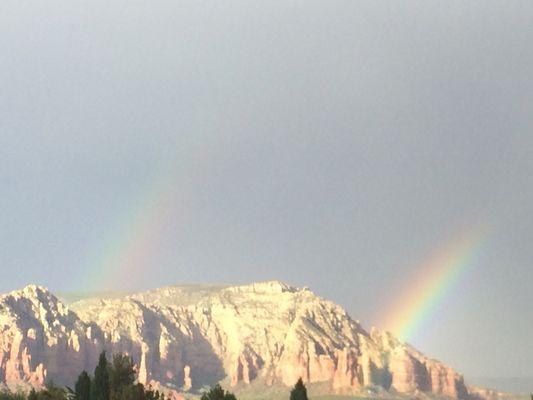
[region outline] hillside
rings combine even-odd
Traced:
[[[221,381],[244,393],[258,386],[284,391],[300,377],[323,395],[400,395],[426,394],[468,399],[469,393],[461,375],[449,367],[427,357],[388,333],[375,330],[368,332],[341,307],[317,296],[307,289],[299,289],[276,281],[239,286],[173,286],[135,294],[81,299],[67,306],[45,288],[33,285],[0,297],[0,381],[12,388],[21,385],[40,385],[48,379],[65,384],[72,384],[74,377],[83,369],[92,369],[101,350],[130,353],[139,368],[139,382],[167,387],[183,393],[196,393],[204,387]]]

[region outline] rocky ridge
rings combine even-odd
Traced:
[[[395,393],[426,393],[457,398],[469,398],[469,393],[462,376],[449,367],[427,357],[389,333],[375,330],[367,332],[338,305],[317,296],[307,289],[299,289],[277,281],[238,286],[175,286],[114,298],[92,298],[78,301],[67,306],[45,288],[33,285],[0,297],[0,382],[11,388],[27,385],[38,386],[51,379],[58,383],[71,384],[82,369],[93,370],[100,350],[128,353],[136,363],[140,382],[189,393],[223,380],[231,385],[249,384],[259,379],[269,385],[292,385],[301,376],[305,382],[326,384],[330,393],[345,394],[360,393],[364,388],[377,387]]]

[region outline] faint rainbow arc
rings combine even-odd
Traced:
[[[150,181],[148,186],[144,188],[140,196],[123,212],[122,216],[101,242],[97,252],[93,253],[86,268],[87,274],[82,281],[85,290],[111,290],[117,287],[134,287],[139,280],[143,279],[150,256],[161,237],[160,233],[165,227],[175,210],[176,204],[182,202],[175,190],[175,174],[170,173],[164,174],[160,173],[158,177]],[[124,285],[124,281],[128,280],[129,284]]]

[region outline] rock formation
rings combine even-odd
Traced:
[[[176,286],[115,298],[95,298],[82,300],[67,306],[44,288],[32,285],[0,297],[0,382],[12,388],[27,385],[39,386],[49,378],[58,383],[71,384],[82,369],[92,370],[102,349],[130,354],[137,365],[140,382],[179,391],[192,391],[225,379],[232,385],[252,383],[260,377],[269,385],[281,384],[292,386],[300,376],[305,382],[329,384],[331,393],[356,393],[366,387],[377,387],[402,393],[425,392],[457,398],[467,398],[469,394],[462,377],[449,367],[430,359],[388,333],[375,330],[367,332],[339,306],[315,295],[307,289],[300,289],[275,281],[239,286]]]
[[[80,371],[95,365],[98,349],[102,348],[103,338],[98,328],[89,323],[85,323],[54,296],[45,289],[31,284],[20,291],[10,293],[0,297],[0,382],[12,388],[25,385],[40,386],[48,379],[60,383],[71,383]]]

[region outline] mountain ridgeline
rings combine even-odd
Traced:
[[[241,286],[173,286],[140,293],[114,297],[82,299],[67,305],[43,287],[31,285],[0,297],[0,383],[12,389],[24,386],[40,387],[49,380],[71,386],[82,370],[93,371],[102,350],[130,355],[136,365],[139,382],[152,387],[169,389],[176,393],[196,393],[199,389],[221,382],[229,386],[246,387],[260,381],[263,385],[291,387],[300,377],[307,384],[319,384],[329,394],[349,394],[366,393],[369,388],[387,393],[411,394],[424,393],[464,399],[480,395],[466,386],[461,376],[451,368],[427,357],[389,333],[374,330],[367,332],[338,305],[317,296],[307,289],[298,289],[277,281],[270,281]]]

